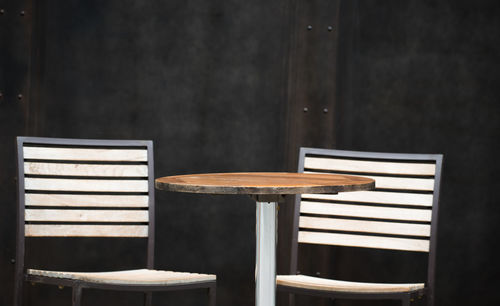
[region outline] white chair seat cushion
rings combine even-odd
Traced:
[[[424,288],[424,283],[397,284],[391,283],[372,283],[356,282],[327,279],[302,275],[277,275],[277,285],[289,286],[298,288],[327,291],[361,293],[378,293],[401,292],[410,292],[419,290]]]
[[[186,284],[210,281],[216,281],[216,275],[180,272],[143,269],[107,272],[73,272],[53,271],[29,269],[27,271],[28,275],[47,277],[68,279],[96,283],[123,285],[173,285]]]

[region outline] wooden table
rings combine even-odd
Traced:
[[[202,174],[184,175],[164,177],[156,179],[155,184],[157,189],[179,192],[215,194],[243,194],[250,195],[256,202],[256,306],[275,305],[276,273],[276,243],[277,203],[281,201],[286,194],[319,193],[327,193],[334,194],[340,192],[350,191],[369,190],[374,188],[375,183],[372,179],[347,175],[323,174],[288,173],[214,173],[210,174]]]

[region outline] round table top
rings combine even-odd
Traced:
[[[266,172],[253,172],[249,173],[217,173],[197,174],[170,176],[159,178],[155,180],[155,185],[157,189],[179,192],[215,194],[234,194],[265,195],[315,193],[336,193],[346,191],[350,191],[369,190],[375,188],[375,183],[373,179],[358,176],[331,174],[293,173]]]

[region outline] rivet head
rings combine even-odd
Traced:
[[[15,264],[16,260],[13,258],[10,260],[11,264]]]
[[[306,107],[304,107],[303,110],[304,112],[308,112],[308,108]]]
[[[328,113],[328,109],[326,108],[324,108],[323,111],[324,113]]]
[[[17,98],[20,100],[24,99],[23,98],[23,95],[22,94],[18,94]]]
[[[310,30],[308,31],[312,30],[312,25],[308,25],[307,28],[307,30]]]
[[[0,99],[2,99],[3,95],[2,91],[1,93],[0,91]]]
[[[319,276],[320,276],[320,272],[316,272],[316,275]]]
[[[333,29],[333,27],[331,26],[329,26],[327,27],[328,31],[332,31]]]
[[[0,13],[2,16],[5,12],[5,10],[4,9],[0,9]]]
[[[25,16],[25,12],[23,9],[20,13],[20,16]]]

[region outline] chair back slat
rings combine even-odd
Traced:
[[[148,211],[142,210],[89,210],[67,209],[25,209],[25,221],[32,221],[41,222],[45,221],[50,222],[109,222],[107,223],[116,222],[148,222]]]
[[[30,191],[66,191],[89,192],[148,192],[148,182],[145,180],[117,180],[105,179],[67,179],[45,178],[33,178],[25,178],[25,190]]]
[[[41,141],[37,138],[20,138],[22,142],[20,164],[23,170],[24,206],[25,237],[148,237],[149,210],[152,188],[153,172],[148,158],[153,155],[147,150],[152,150],[151,142],[137,141],[101,141],[57,140]]]
[[[299,234],[299,242],[305,243],[331,245],[372,248],[382,249],[401,250],[405,251],[428,252],[429,250],[429,240],[400,238],[374,236],[331,233],[301,231]]]
[[[366,173],[375,173],[399,175],[411,175],[434,176],[435,172],[435,163],[427,163],[429,162],[419,163],[393,162],[381,161],[374,161],[346,159],[314,157],[306,157],[304,161],[304,167],[311,169],[331,170],[340,171]]]
[[[105,148],[101,149],[97,148],[72,148],[50,147],[40,147],[24,147],[24,159],[45,160],[59,160],[82,161],[119,161],[124,162],[128,161],[133,162],[147,162],[147,149],[113,149]]]
[[[336,231],[357,232],[397,235],[409,235],[426,237],[430,236],[430,224],[401,223],[395,222],[370,221],[333,218],[309,217],[303,216],[300,219],[299,227],[305,229],[320,229]]]
[[[144,238],[148,237],[148,225],[81,225],[53,224],[49,225],[41,224],[25,224],[25,236],[28,237],[127,237]]]
[[[386,207],[372,206],[358,205],[342,204],[302,201],[300,211],[303,214],[329,215],[324,217],[336,216],[353,217],[359,218],[380,219],[394,220],[411,221],[430,222],[432,214],[430,210],[426,209],[418,209],[400,208]]]
[[[335,195],[321,194],[304,194],[301,198],[306,199],[325,200],[338,202],[367,203],[372,203],[390,205],[420,206],[427,207],[432,207],[432,202],[433,198],[432,194],[404,193],[406,192],[388,192],[375,190],[377,191],[368,191],[346,192]]]
[[[299,198],[300,212],[297,225],[298,230],[297,243],[347,246],[423,252],[429,252],[432,220],[432,211],[435,200],[434,196],[436,172],[441,170],[436,167],[439,155],[366,153],[302,148],[299,172],[347,174],[370,177],[375,180],[375,190],[371,191],[346,192],[334,195],[326,194],[304,194]]]
[[[25,195],[25,206],[46,206],[75,207],[140,207],[147,208],[149,204],[149,195],[112,195],[80,194],[54,194],[30,193]]]
[[[395,177],[376,175],[367,175],[363,174],[362,176],[370,178],[375,180],[377,188],[386,189],[398,189],[412,191],[432,191],[434,188],[434,178],[417,178],[399,177]],[[304,173],[319,173],[316,171],[304,171]]]
[[[49,175],[72,176],[94,176],[99,177],[103,176],[108,177],[147,177],[148,173],[147,165],[109,165],[103,164],[99,165],[89,164],[77,164],[36,162],[24,162],[24,170],[25,174],[38,175]]]

